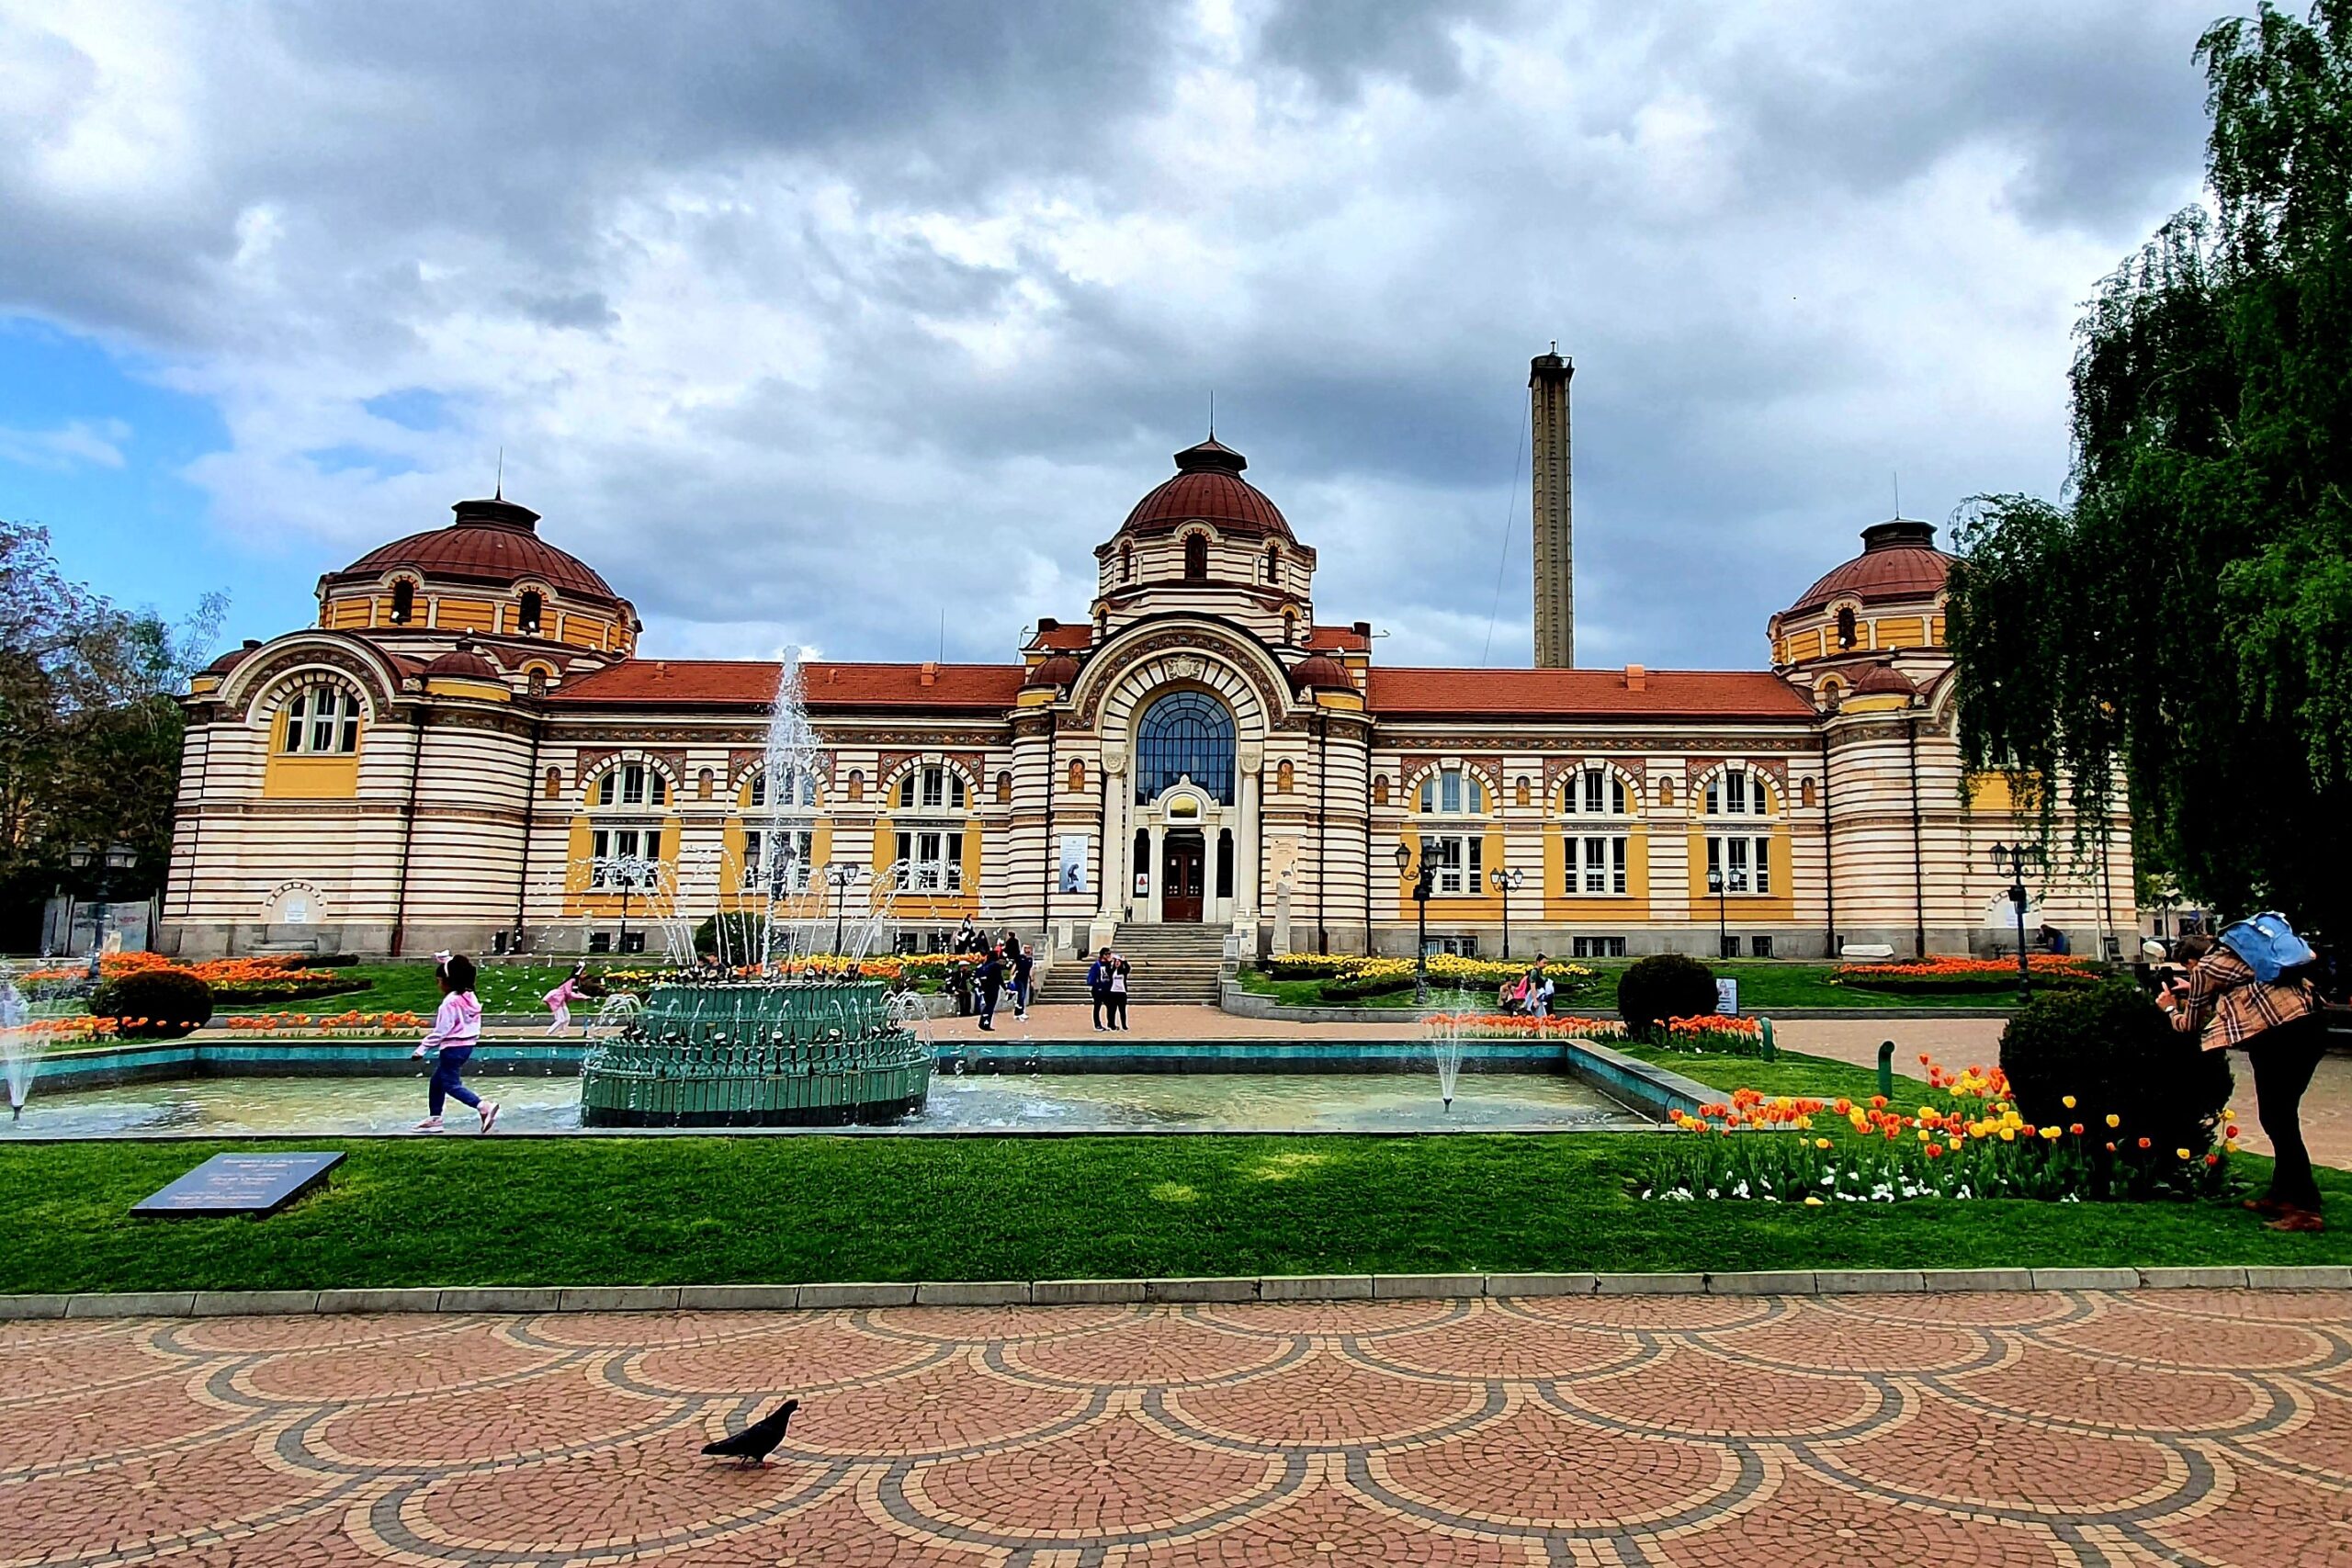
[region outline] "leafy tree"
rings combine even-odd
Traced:
[[[2209,83],[2209,206],[2180,212],[2100,286],[2080,325],[2072,373],[2074,467],[2064,503],[2009,494],[1979,498],[1963,510],[1949,622],[1958,671],[1962,744],[1976,767],[2001,766],[2037,805],[2045,840],[2053,837],[2060,794],[2076,810],[2074,850],[2086,852],[2126,787],[2142,862],[2168,870],[2188,894],[2226,910],[2274,906],[2337,938],[2352,934],[2352,0],[2323,0],[2301,21],[2264,1],[2256,16],[2216,22],[2198,43]]]
[[[158,885],[168,852],[183,727],[175,694],[202,661],[226,606],[221,595],[208,595],[187,623],[175,628],[151,613],[126,611],[58,571],[45,530],[34,525],[0,523],[0,942],[14,945],[28,937],[31,916],[66,874],[65,852],[74,843],[128,843],[140,853],[139,868],[118,896],[139,896]]]

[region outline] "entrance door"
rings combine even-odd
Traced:
[[[1205,859],[1204,840],[1199,831],[1181,830],[1166,834],[1163,849],[1161,919],[1166,922],[1198,923],[1203,918],[1204,871]]]

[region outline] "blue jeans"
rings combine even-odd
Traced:
[[[436,1118],[442,1114],[446,1098],[454,1098],[468,1107],[479,1109],[481,1099],[462,1083],[461,1075],[464,1065],[472,1054],[473,1046],[445,1048],[438,1053],[428,1092],[429,1113]]]

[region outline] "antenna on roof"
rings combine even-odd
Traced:
[[[944,608],[943,604],[940,610],[938,637],[939,653],[938,658],[940,662],[944,663]]]
[[[494,499],[503,500],[503,444],[498,449],[496,473],[496,479],[494,486]]]

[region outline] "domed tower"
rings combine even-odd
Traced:
[[[632,606],[587,564],[538,536],[538,513],[498,497],[456,502],[451,525],[388,542],[319,581],[320,626],[361,635],[425,661],[454,650],[463,637],[503,670],[527,671],[552,682],[631,655],[641,626]]]
[[[1862,530],[1863,552],[1826,573],[1768,624],[1774,667],[1826,705],[1835,705],[1855,691],[1867,671],[1897,670],[1909,686],[1925,690],[1949,664],[1944,635],[1945,590],[1952,557],[1935,547],[1935,527],[1924,522],[1894,518]],[[1893,683],[1881,679],[1873,686],[1882,691]]]
[[[1275,503],[1240,476],[1249,465],[1245,456],[1211,438],[1174,455],[1178,472],[1142,497],[1112,538],[1097,548],[1099,587],[1093,609],[1098,638],[1154,614],[1207,614],[1241,623],[1272,646],[1302,648],[1313,626],[1311,591],[1317,554],[1298,542]]]

